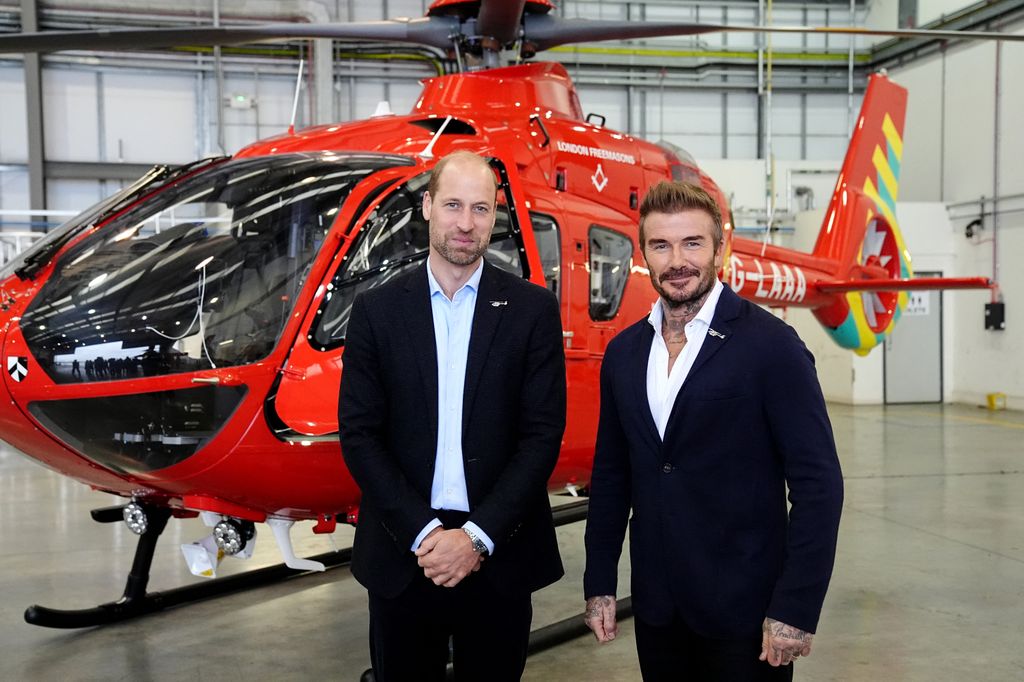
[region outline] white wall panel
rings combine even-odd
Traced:
[[[268,76],[261,74],[257,85],[251,78],[248,85],[249,90],[245,90],[245,81],[239,78],[228,79],[232,87],[246,92],[251,91],[255,97],[261,137],[271,136],[286,131],[291,120],[295,83],[295,76]],[[308,102],[307,91],[305,87],[300,94],[300,107],[305,101],[308,112]]]
[[[100,181],[90,180],[51,180],[47,182],[47,207],[51,210],[70,210],[81,211],[96,203],[116,189],[113,185],[108,192],[102,192]]]
[[[416,81],[406,81],[392,82],[390,86],[390,100],[392,108],[396,113],[405,114],[410,113],[422,91],[422,86]]]
[[[833,136],[808,136],[806,140],[806,159],[810,161],[835,161],[838,167],[845,155],[848,144],[848,138],[844,135],[835,135]]]
[[[105,158],[112,161],[141,162],[184,163],[195,158],[196,121],[195,82],[192,76],[167,73],[142,73],[107,71],[103,76],[106,149]]]
[[[663,96],[660,90],[650,89],[648,93],[647,100],[648,110],[647,114],[648,130],[654,132],[662,132],[666,135],[684,133],[692,133],[721,135],[722,129],[722,106],[720,92],[665,90]]]
[[[959,51],[947,59],[947,69],[945,183],[945,198],[947,202],[956,202],[986,194],[991,196],[993,184],[991,161],[994,135],[995,72],[995,43],[988,43]]]
[[[13,170],[0,170],[0,209],[17,210],[28,210],[30,206],[29,193],[29,181],[27,171]]]
[[[734,134],[730,132],[727,142],[727,157],[731,159],[751,159],[756,158],[758,141],[756,134]]]
[[[586,0],[564,0],[560,3],[563,17],[576,17],[592,19],[623,20],[627,18],[625,4]],[[651,20],[650,8],[648,8],[648,20]]]
[[[801,110],[801,95],[788,93],[773,93],[771,98],[772,130],[773,135],[800,135],[802,128]]]
[[[758,110],[758,96],[753,93],[730,92],[727,97],[726,107],[728,135],[752,135],[756,137],[758,128],[757,124]],[[730,152],[730,157],[736,156]]]
[[[893,79],[908,90],[907,118],[904,133],[904,149],[900,181],[899,196],[900,201],[942,201],[941,174],[942,142],[942,57],[934,57],[893,73]]]
[[[42,78],[43,82],[45,155],[48,159],[66,161],[96,161],[99,157],[99,131],[96,74],[90,71],[50,67],[43,69]],[[134,123],[139,128],[137,119]]]
[[[27,134],[25,88],[22,68],[13,67],[1,67],[0,72],[0,128],[0,162],[23,163],[27,162]]]
[[[1002,150],[1000,164],[1000,194],[1024,193],[1024,124],[1024,80],[1021,76],[1021,72],[1024,67],[1024,43],[1003,43],[1001,57],[1002,68],[1001,73],[1000,145]],[[1020,28],[1016,33],[1024,35],[1024,28]]]
[[[585,114],[593,113],[605,116],[606,120],[605,125],[609,128],[620,131],[628,132],[627,127],[628,119],[626,90],[620,87],[610,87],[588,86],[580,95],[581,103]]]
[[[771,152],[772,156],[777,160],[784,159],[801,159],[802,142],[800,135],[790,135],[773,133]]]
[[[721,157],[721,135],[680,134],[676,133],[666,136],[667,141],[680,146],[688,152],[700,163],[705,159]]]
[[[848,103],[848,96],[844,94],[832,94],[810,93],[806,95],[806,107],[807,123],[806,130],[808,134],[820,134],[838,136],[845,138],[850,134],[850,119]],[[856,116],[861,104],[861,95],[855,95],[853,102],[853,116]]]

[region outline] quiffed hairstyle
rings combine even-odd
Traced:
[[[640,205],[639,232],[639,240],[641,251],[645,250],[645,220],[650,213],[674,214],[690,210],[704,211],[712,217],[714,226],[712,232],[713,245],[716,252],[723,239],[722,215],[718,205],[708,192],[701,187],[690,183],[671,181],[662,181],[648,190]]]
[[[487,159],[473,152],[463,150],[448,153],[437,162],[432,170],[430,178],[428,182],[427,190],[432,198],[437,196],[436,195],[441,176],[445,168],[449,162],[457,160],[463,160],[475,162],[491,169]],[[495,177],[495,194],[497,192],[499,185]]]

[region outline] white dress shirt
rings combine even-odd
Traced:
[[[428,262],[426,267],[429,287],[437,356],[438,382],[438,423],[435,465],[431,491],[431,506],[435,509],[470,511],[465,476],[462,445],[462,424],[464,391],[469,344],[478,290],[483,268],[482,259],[480,265],[463,286],[449,300],[435,277]],[[482,540],[491,554],[494,550],[493,543],[487,534],[473,522],[466,522],[464,526]],[[415,538],[412,549],[417,549],[428,533],[442,524],[435,518]]]
[[[647,395],[652,416],[662,439],[678,393],[686,379],[707,336],[723,287],[721,281],[717,281],[697,315],[685,326],[686,344],[669,371],[669,352],[662,334],[662,325],[664,317],[663,303],[660,298],[654,303],[648,320],[655,331],[650,352],[647,370]]]

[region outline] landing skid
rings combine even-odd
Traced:
[[[132,567],[121,599],[87,609],[63,610],[34,605],[27,608],[23,617],[27,623],[44,627],[67,629],[91,627],[118,622],[170,608],[314,574],[323,569],[299,570],[280,564],[158,592],[146,592],[157,541],[165,528],[171,512],[166,508],[152,508],[147,511],[148,528],[139,538]],[[583,499],[576,502],[560,505],[552,510],[554,525],[559,526],[585,519],[589,500]],[[326,570],[346,566],[351,562],[351,547],[310,557],[311,562],[322,564]],[[92,510],[93,519],[103,524],[122,520],[122,506]]]
[[[151,566],[157,542],[171,514],[168,508],[152,508],[147,511],[148,529],[140,536],[123,595],[119,600],[85,609],[63,610],[34,605],[27,608],[23,617],[27,623],[44,627],[70,629],[104,625],[129,619],[181,605],[197,602],[236,592],[269,585],[315,572],[296,570],[280,564],[159,592],[146,592]],[[347,565],[351,559],[351,548],[311,557],[329,569]],[[121,521],[121,506],[93,510],[92,517],[99,522]]]

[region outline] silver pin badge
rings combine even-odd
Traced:
[[[507,305],[507,300],[493,300],[489,302],[492,306],[493,307],[498,307]]]
[[[709,335],[723,339],[727,338],[724,334],[720,333],[713,329],[709,328],[708,333]]]

